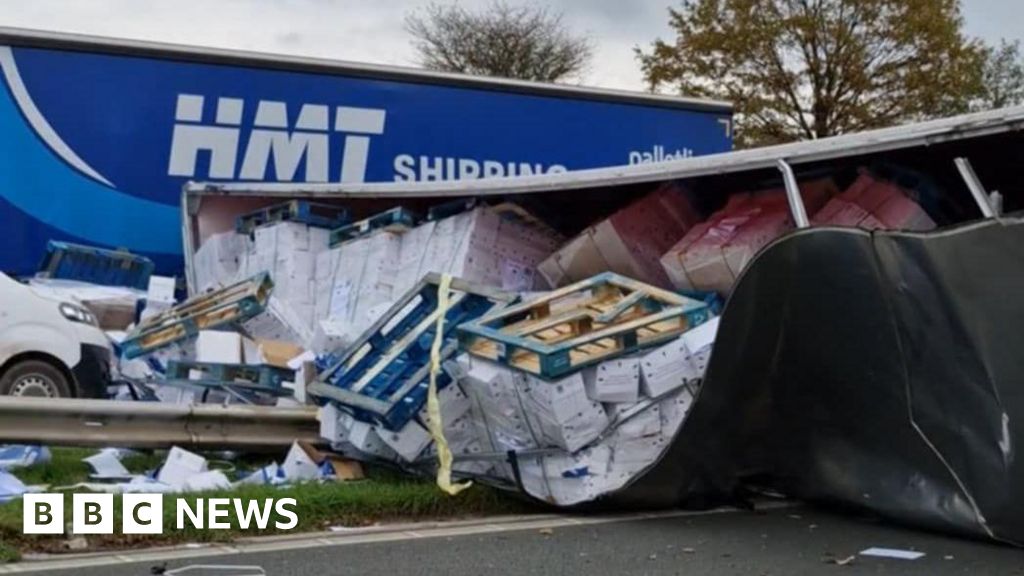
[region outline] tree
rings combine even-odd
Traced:
[[[1020,55],[1020,41],[1008,42],[1003,40],[998,47],[991,47],[986,50],[986,60],[982,75],[983,93],[979,101],[974,104],[974,108],[981,110],[1007,107],[1024,103],[1024,61]]]
[[[982,73],[986,56],[984,45],[963,35],[959,0],[684,0],[680,9],[670,9],[670,23],[677,36],[674,42],[655,41],[650,52],[636,51],[651,90],[672,84],[683,94],[729,100],[735,105],[738,146],[818,138],[966,111],[983,94]]]
[[[435,70],[548,82],[554,82],[582,74],[593,55],[588,38],[573,35],[565,26],[560,13],[552,13],[546,8],[530,6],[511,6],[499,0],[482,11],[470,12],[456,4],[449,5],[431,4],[425,8],[424,13],[414,12],[406,17],[405,28],[412,35],[423,66]]]

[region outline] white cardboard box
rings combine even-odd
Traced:
[[[189,477],[206,471],[208,466],[207,460],[203,457],[178,447],[174,446],[169,452],[164,463],[155,477],[157,481],[172,486],[183,486]]]
[[[583,370],[582,373],[588,397],[599,402],[614,403],[628,403],[637,401],[639,397],[640,373],[640,359],[635,357],[625,357],[602,362],[595,367]]]
[[[641,361],[641,386],[644,394],[649,397],[657,397],[679,388],[687,381],[699,378],[703,375],[693,363],[690,355],[682,338],[678,338],[663,345],[644,355]]]
[[[441,415],[441,419],[446,429],[449,423],[457,421],[463,417],[470,409],[471,405],[470,401],[457,382],[453,382],[446,387],[438,391],[438,398],[440,406]],[[426,405],[419,412],[420,419],[425,425],[429,425],[430,420]]]
[[[350,425],[347,436],[347,442],[362,453],[378,457],[384,459],[393,459],[396,455],[394,452],[380,437],[377,433],[373,425],[353,419]]]
[[[313,336],[312,331],[306,322],[302,320],[288,303],[272,295],[264,312],[248,320],[244,324],[245,330],[254,337],[259,339],[284,341],[308,348]]]
[[[661,413],[659,404],[654,404],[649,406],[627,419],[618,427],[618,431],[624,436],[638,438],[654,436],[662,433],[662,426]]]
[[[319,410],[318,417],[320,424],[320,436],[326,441],[331,444],[340,443],[345,441],[354,419],[351,415],[338,409],[333,403],[329,402]]]
[[[670,438],[674,437],[680,427],[685,420],[694,402],[694,397],[689,384],[660,402],[660,407],[661,426],[664,434]]]
[[[207,330],[201,330],[196,341],[196,358],[198,362],[233,364],[243,364],[242,345],[242,337],[236,332],[226,332]]]
[[[313,480],[320,477],[320,469],[318,464],[312,460],[306,451],[297,443],[293,443],[284,461],[281,466],[287,481],[296,481]]]
[[[414,462],[432,440],[430,435],[425,428],[414,421],[410,421],[399,431],[391,431],[381,428],[377,429],[377,435],[404,460],[408,462]]]
[[[156,303],[171,306],[175,305],[175,297],[176,279],[172,277],[156,276],[154,275],[150,277],[148,287],[146,299],[147,299],[147,305],[151,303]]]

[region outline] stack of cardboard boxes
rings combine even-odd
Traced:
[[[302,323],[303,327],[310,329],[313,323],[315,302],[315,267],[318,254],[328,249],[329,230],[292,222],[282,222],[275,224],[256,228],[251,249],[246,260],[247,274],[254,274],[264,271],[269,272],[274,283],[274,297],[289,309]]]
[[[232,232],[225,232],[212,235],[203,242],[196,252],[193,258],[193,271],[196,285],[192,287],[196,294],[226,286],[244,278],[240,269],[250,250],[251,240],[249,236]]]
[[[396,294],[397,264],[402,244],[402,236],[388,231],[380,231],[366,237],[358,238],[321,253],[317,257],[314,281],[315,293],[315,321],[312,327],[315,334],[313,349],[319,353],[340,349],[344,344],[353,340],[381,314],[401,293]]]
[[[639,199],[608,218],[585,230],[541,263],[538,270],[552,287],[559,287],[583,280],[599,273],[610,271],[656,286],[669,287],[669,279],[659,261],[662,255],[701,220],[687,193],[676,185],[667,185]]]
[[[830,200],[812,219],[814,225],[857,227],[869,230],[881,229],[923,231],[934,229],[936,225],[922,207],[910,198],[911,193],[894,183],[876,177],[866,170],[862,170],[856,181],[840,195]]]
[[[428,221],[402,234],[380,231],[348,242],[319,254],[314,282],[316,325],[315,349],[319,352],[336,349],[353,340],[374,322],[395,301],[412,288],[428,273],[446,273],[473,283],[515,291],[533,290],[538,284],[533,272],[541,260],[549,255],[562,241],[557,234],[524,221],[507,218],[500,211],[487,207],[481,207],[436,221]]]
[[[741,193],[730,196],[725,206],[705,221],[694,227],[677,243],[662,254],[661,263],[675,288],[686,290],[706,290],[728,294],[738,276],[759,250],[794,227],[784,190],[768,190],[752,193]],[[822,207],[836,191],[830,178],[800,185],[806,211],[811,215]]]

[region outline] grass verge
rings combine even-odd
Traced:
[[[194,511],[198,499],[221,498],[238,498],[262,502],[267,499],[295,498],[298,525],[291,533],[325,530],[333,526],[365,526],[378,522],[465,518],[479,516],[536,511],[533,507],[502,492],[483,486],[474,486],[454,497],[444,494],[429,480],[408,477],[389,470],[368,469],[365,481],[296,484],[288,486],[243,486],[227,491],[214,491],[183,495]],[[256,536],[283,533],[273,527],[274,521],[283,518],[272,516],[267,530],[252,527],[243,531],[233,513],[228,519],[232,528],[220,530],[199,530],[188,524],[181,531],[176,528],[176,495],[165,495],[163,509],[164,533],[159,535],[96,535],[87,537],[88,551],[132,548],[193,542],[229,541],[240,536]],[[62,552],[68,549],[66,536],[25,535],[21,533],[23,508],[21,499],[0,506],[0,562],[16,561],[23,552]],[[64,486],[87,480],[89,468],[79,460],[95,451],[56,447],[51,462],[15,472],[25,483]],[[125,458],[124,465],[133,472],[140,473],[156,467],[163,459],[162,453]],[[121,532],[121,496],[115,496],[115,532]],[[65,495],[65,522],[70,523],[72,491]]]

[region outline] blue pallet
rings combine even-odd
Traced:
[[[426,221],[435,221],[443,219],[472,210],[482,204],[475,198],[467,198],[449,201],[439,204],[433,206],[427,211]]]
[[[154,269],[154,264],[150,259],[121,250],[111,250],[57,241],[50,241],[47,246],[47,252],[40,266],[38,276],[44,278],[71,280],[109,286],[122,286],[147,291],[150,277]]]
[[[314,203],[302,200],[294,200],[267,207],[245,214],[236,218],[236,232],[243,234],[249,234],[259,227],[280,222],[295,222],[318,228],[333,229],[346,225],[351,221],[348,208],[333,205]]]
[[[268,273],[263,272],[251,278],[212,292],[196,296],[161,313],[145,319],[129,332],[121,343],[123,357],[131,359],[150,353],[180,341],[197,337],[199,331],[234,326],[263,312],[273,290],[273,283]]]
[[[329,245],[333,248],[345,242],[368,235],[376,230],[401,231],[407,230],[415,225],[418,219],[414,213],[402,207],[397,207],[331,231]]]
[[[291,391],[283,388],[284,381],[294,381],[295,370],[268,365],[229,364],[179,360],[172,360],[168,364],[165,374],[165,379],[187,381],[194,384],[206,386],[218,386],[227,385],[244,387],[252,390],[279,395],[291,395]],[[193,371],[199,372],[199,378],[191,378]]]
[[[320,375],[317,381],[306,388],[310,395],[341,405],[361,420],[379,424],[389,430],[400,430],[425,404],[429,384],[430,350],[435,338],[439,275],[429,273],[414,289],[409,292],[342,354],[340,361]],[[445,314],[441,360],[448,359],[458,351],[456,328],[459,324],[476,318],[496,308],[514,301],[514,295],[469,284],[456,279],[451,284],[450,306]],[[451,383],[451,378],[442,369],[437,376],[437,385],[441,390]]]

